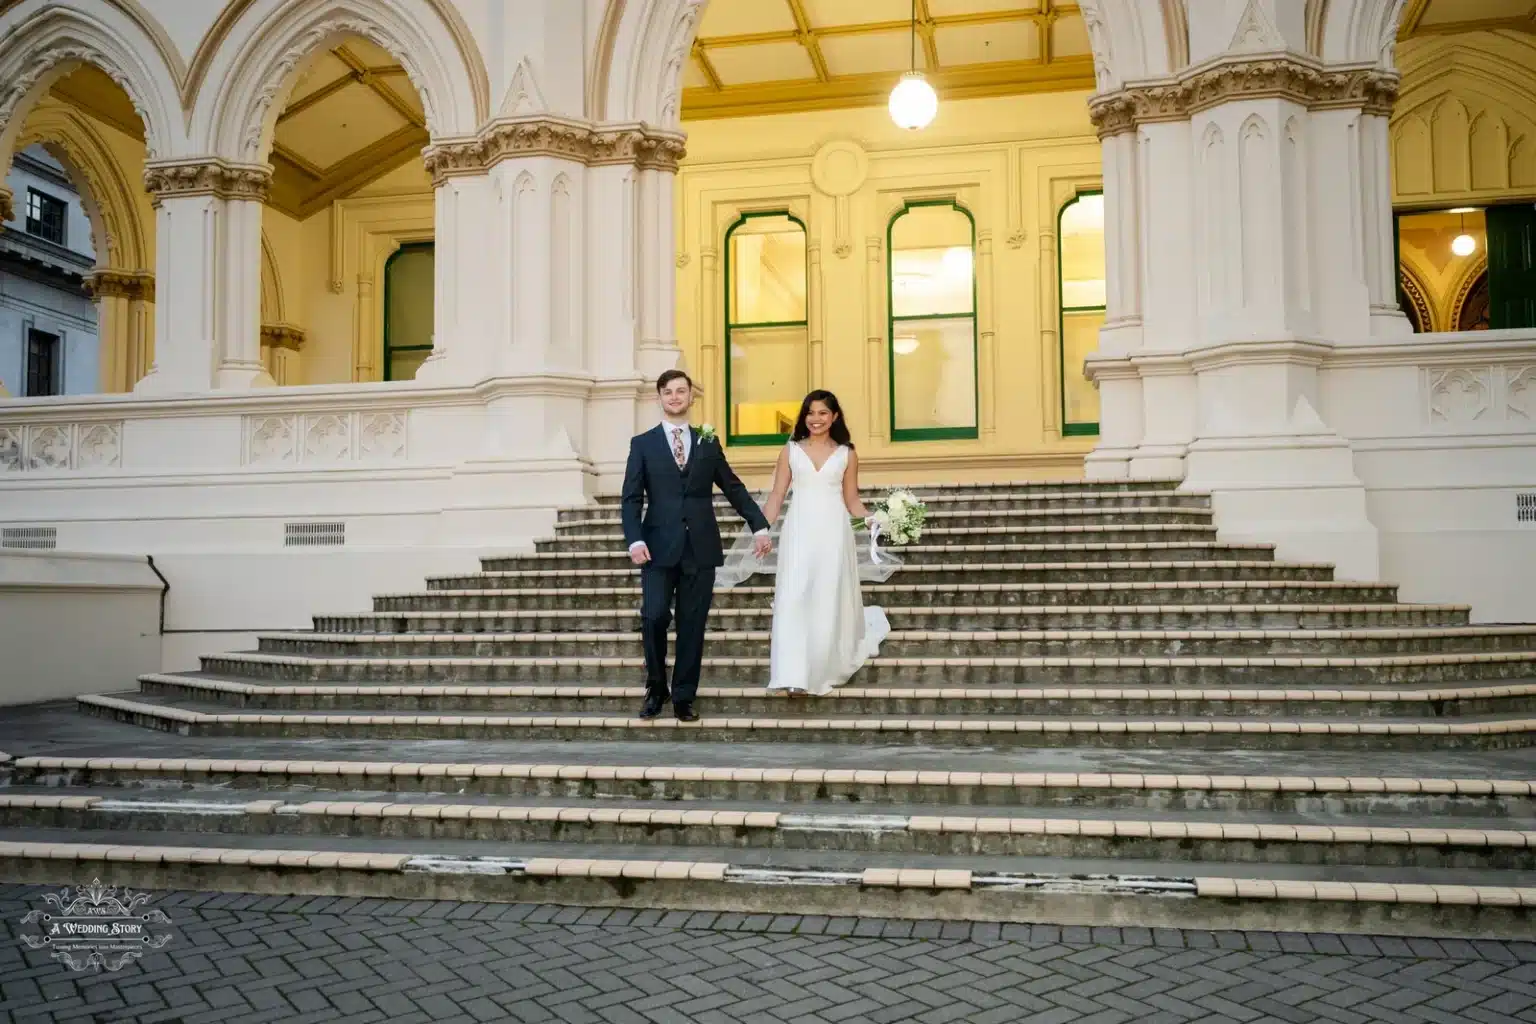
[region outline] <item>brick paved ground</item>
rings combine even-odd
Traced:
[[[41,903],[44,887],[0,884],[0,914],[8,936],[0,947],[0,1021],[195,1023],[211,1022],[567,1022],[571,1024],[827,1024],[894,1021],[1055,1024],[1271,1022],[1503,1024],[1536,1020],[1536,943],[1465,942],[1289,934],[1205,932],[595,910],[546,906],[168,893],[154,900],[174,921],[175,938],[167,948],[113,974],[77,974],[20,944],[20,917]]]

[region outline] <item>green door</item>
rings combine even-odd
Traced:
[[[1536,327],[1536,204],[1490,206],[1486,212],[1488,248],[1488,275],[1490,307],[1489,325],[1491,329]]]

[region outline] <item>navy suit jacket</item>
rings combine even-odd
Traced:
[[[645,542],[651,555],[651,565],[663,569],[680,565],[687,548],[699,569],[722,566],[725,557],[713,508],[713,490],[717,485],[738,514],[742,516],[754,532],[768,528],[768,524],[753,498],[728,464],[718,439],[702,440],[697,431],[690,427],[692,441],[687,468],[680,470],[660,425],[632,438],[622,491],[621,514],[625,543]]]

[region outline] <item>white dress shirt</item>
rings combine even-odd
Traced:
[[[664,419],[661,424],[668,453],[675,455],[675,448],[676,440],[680,435],[682,446],[685,467],[691,456],[692,438],[692,431],[688,422],[676,423]],[[638,541],[628,547],[631,552],[644,543],[644,541]],[[761,536],[768,534],[769,530],[760,530],[754,535]]]

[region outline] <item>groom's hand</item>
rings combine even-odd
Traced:
[[[767,533],[757,534],[754,543],[754,550],[756,555],[761,558],[766,556],[773,551],[773,545],[769,535]]]
[[[638,542],[629,549],[629,555],[633,563],[638,566],[642,566],[646,564],[652,559],[647,545],[643,542]]]

